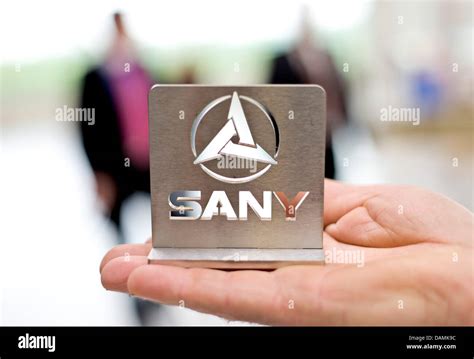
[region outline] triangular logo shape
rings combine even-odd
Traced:
[[[254,160],[265,163],[274,165],[278,162],[258,145],[253,138],[237,92],[233,92],[228,116],[228,120],[224,126],[199,155],[194,162],[195,165],[215,159],[220,159],[223,155],[234,156],[240,158]],[[233,143],[231,139],[237,135],[239,139],[238,144]]]

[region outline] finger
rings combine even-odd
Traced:
[[[390,323],[394,325],[412,325],[416,323],[426,323],[431,326],[433,318],[420,318],[425,310],[429,313],[433,308],[428,308],[425,298],[416,288],[420,278],[416,273],[416,258],[409,256],[387,258],[376,260],[361,267],[347,266],[338,266],[319,279],[317,290],[318,295],[317,300],[311,303],[313,310],[308,308],[307,316],[311,318],[313,325],[380,325],[384,323]],[[411,303],[402,312],[397,304],[401,297],[405,303]],[[399,268],[413,268],[412,278],[407,279],[406,271]]]
[[[325,264],[348,264],[359,268],[367,263],[381,258],[386,259],[393,257],[399,257],[408,254],[412,248],[408,246],[392,247],[383,248],[381,247],[368,247],[346,243],[336,240],[333,236],[326,232],[324,232],[324,246]]]
[[[179,305],[206,313],[210,313],[231,319],[263,323],[283,322],[288,308],[288,300],[282,290],[283,284],[276,280],[273,272],[253,271],[238,271],[228,272],[216,270],[197,268],[188,269],[162,265],[142,266],[133,271],[128,280],[128,290],[134,295],[171,305]],[[318,271],[318,266],[315,266],[315,271]]]
[[[326,231],[324,231],[323,234],[323,247],[325,251],[330,251],[334,249],[338,249],[346,251],[355,250],[361,249],[359,248],[361,247],[338,241]]]
[[[143,256],[125,256],[123,257],[116,257],[107,262],[104,267],[101,273],[101,280],[102,284],[106,289],[115,291],[124,292],[128,292],[127,284],[128,278],[131,272],[138,267],[145,265],[147,265],[147,257]]]
[[[115,258],[125,256],[147,256],[151,249],[151,243],[147,241],[145,244],[124,244],[116,246],[107,252],[107,253],[102,260],[100,266],[100,273],[105,265],[110,261]]]
[[[391,248],[419,243],[461,241],[465,237],[464,232],[469,232],[469,226],[463,225],[471,215],[464,216],[467,211],[461,211],[447,200],[430,192],[413,187],[388,186],[373,186],[375,191],[370,200],[366,199],[359,205],[343,215],[334,223],[325,226],[325,231],[338,241],[358,246],[382,248]],[[446,227],[449,231],[443,231]]]
[[[379,324],[389,321],[399,324],[407,324],[419,321],[420,310],[424,305],[424,297],[413,290],[420,277],[409,278],[401,268],[416,268],[419,258],[407,255],[400,258],[391,258],[375,261],[365,266],[359,267],[343,265],[308,266],[290,266],[271,272],[247,271],[227,272],[205,269],[189,269],[160,265],[140,266],[130,274],[127,285],[129,293],[170,305],[178,305],[230,319],[268,324],[329,325]],[[403,298],[410,306],[405,313],[401,313],[393,298]]]
[[[367,208],[363,207],[357,207],[342,217],[335,223],[331,224],[325,228],[326,232],[339,242],[365,247],[375,247],[379,248],[394,247],[410,244],[405,240],[402,241],[397,234],[375,222],[368,212]]]
[[[359,266],[367,261],[383,257],[386,257],[395,254],[392,248],[370,248],[346,243],[337,240],[327,232],[324,232],[323,239],[324,237],[323,243],[325,260],[326,264],[330,264],[334,263],[341,264],[352,264]]]
[[[329,180],[325,180],[325,192],[324,213],[325,231],[335,239],[340,242],[358,246],[382,248],[389,248],[421,242],[418,237],[402,235],[400,231],[396,233],[392,230],[390,225],[384,226],[377,223],[367,209],[365,205],[370,199],[372,204],[378,201],[384,201],[380,195],[390,190],[395,190],[391,187],[378,185],[368,186],[358,186],[345,184]],[[391,203],[381,203],[380,208],[390,207]],[[388,211],[385,216],[389,215]]]
[[[361,206],[364,202],[380,193],[379,186],[361,186],[351,185],[331,180],[325,179],[324,210],[324,222],[325,226],[335,222],[343,216],[355,208]]]
[[[127,285],[131,294],[170,305],[178,305],[202,312],[216,315],[229,319],[275,325],[346,325],[383,323],[387,313],[401,320],[408,319],[400,316],[399,310],[390,298],[398,298],[398,294],[414,305],[415,310],[419,306],[419,298],[409,298],[413,292],[411,287],[405,290],[401,284],[399,276],[392,275],[391,280],[387,282],[387,272],[397,274],[397,262],[388,260],[374,262],[370,267],[364,266],[360,268],[342,265],[308,266],[289,266],[273,272],[245,271],[228,272],[205,269],[188,269],[163,265],[143,266],[136,269],[130,274]],[[401,277],[407,278],[403,272]]]

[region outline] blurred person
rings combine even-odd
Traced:
[[[148,120],[148,93],[153,83],[152,78],[141,64],[133,44],[127,33],[121,13],[115,13],[113,17],[115,34],[110,47],[102,64],[90,70],[83,80],[81,107],[95,109],[95,125],[81,122],[81,131],[84,148],[95,175],[97,193],[106,213],[117,227],[119,243],[125,241],[120,218],[122,205],[127,198],[137,192],[150,193]],[[147,318],[158,307],[149,303],[134,300],[134,304],[142,324],[148,324]]]
[[[410,84],[412,88],[412,95],[415,106],[419,107],[421,112],[424,114],[424,118],[427,119],[434,117],[439,112],[442,107],[444,100],[443,88],[444,86],[440,78],[435,71],[431,71],[428,69],[420,69],[412,74],[410,78]]]
[[[120,226],[120,215],[122,204],[129,196],[138,191],[149,193],[150,189],[149,170],[148,107],[147,99],[149,90],[153,83],[152,78],[140,63],[133,44],[127,33],[121,14],[116,12],[113,16],[115,33],[110,47],[102,64],[92,69],[84,76],[82,92],[82,108],[95,108],[96,122],[91,126],[84,122],[80,123],[84,148],[95,175],[97,194],[110,218],[115,224],[119,232],[119,240],[124,241]]]
[[[147,256],[151,248],[151,243],[118,246],[108,252],[100,265],[102,284],[108,289],[176,306],[185,301],[187,308],[220,316],[229,319],[277,325],[474,325],[473,258],[473,214],[457,203],[441,195],[413,186],[379,185],[357,186],[326,179],[324,191],[324,247],[326,258],[336,250],[344,253],[364,252],[362,265],[328,260],[326,265],[293,265],[270,271],[243,270],[229,271],[200,268],[184,268],[156,264],[148,265]],[[124,261],[124,253],[130,254],[129,261]],[[400,206],[405,209],[400,214]]]
[[[178,83],[183,84],[194,84],[197,82],[196,79],[196,69],[194,65],[189,65],[184,67],[181,73]]]
[[[311,23],[306,11],[304,11],[301,34],[299,39],[293,49],[286,53],[277,57],[273,60],[270,81],[273,84],[315,84],[320,85],[326,90],[327,106],[327,130],[325,168],[325,178],[335,178],[336,174],[335,167],[331,136],[332,131],[339,125],[347,121],[346,94],[345,88],[331,57],[328,52],[319,45],[316,38],[313,34]]]

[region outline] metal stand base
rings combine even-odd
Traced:
[[[263,249],[221,248],[214,249],[210,248],[154,248],[150,251],[147,262],[152,263],[174,265],[184,267],[197,267],[221,269],[274,269],[290,265],[311,265],[324,263],[324,253],[322,249]]]

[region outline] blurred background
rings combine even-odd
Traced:
[[[107,292],[101,287],[98,267],[103,254],[118,242],[142,242],[151,235],[150,206],[148,186],[146,91],[152,83],[245,84],[278,83],[321,83],[328,93],[328,139],[326,176],[354,183],[390,183],[418,185],[442,193],[473,211],[473,3],[469,1],[234,1],[114,1],[4,0],[0,6],[0,108],[1,112],[0,253],[0,325],[230,325],[237,324],[177,307],[173,308],[138,302],[124,295]],[[80,108],[96,109],[94,113],[78,114]]]

